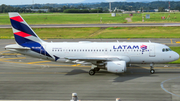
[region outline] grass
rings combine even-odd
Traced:
[[[124,23],[128,22],[124,19],[130,16],[128,15],[130,14],[121,14],[117,13],[116,16],[117,17],[111,17],[111,14],[109,13],[101,13],[97,14],[93,13],[93,14],[88,13],[84,14],[80,14],[74,13],[75,14],[63,13],[21,13],[21,16],[25,19],[28,24],[100,24],[117,23]],[[167,18],[169,15],[169,13],[165,12],[167,13],[154,12],[151,12],[147,13],[133,14],[132,21],[131,23],[166,23],[172,22],[175,23],[180,22],[180,13],[170,13],[170,17],[167,19],[162,20],[161,17],[164,16]],[[0,25],[10,25],[10,22],[8,14],[2,13],[0,13]],[[143,18],[146,21],[142,22],[142,18],[144,16],[145,18],[146,14],[150,14],[150,19]],[[100,20],[102,17],[102,23]]]
[[[37,35],[41,38],[45,39],[49,38],[53,38],[54,40],[54,38],[69,39],[74,39],[81,38],[83,39],[88,37],[92,34],[99,30],[101,28],[49,28],[51,29],[47,28],[37,28],[39,29],[34,29],[35,32],[39,34]]]
[[[180,38],[180,27],[121,27],[121,28],[119,27],[115,28],[111,27],[109,28],[108,28],[95,35],[92,37],[90,38]]]
[[[118,28],[110,27],[105,29],[97,27],[98,28],[35,28],[33,29],[37,34],[40,38],[47,39],[47,38],[66,39],[71,39],[84,38],[89,39],[87,38],[96,39],[107,38],[105,39],[114,38],[180,38],[180,27],[116,27]],[[12,29],[0,29],[0,38],[3,39],[9,39],[14,38],[12,33]]]
[[[176,52],[180,55],[180,47],[170,47],[172,50]],[[180,57],[178,60],[171,62],[168,63],[170,64],[180,64]]]
[[[165,13],[159,12],[154,13],[156,12],[151,13],[153,12],[147,12],[149,13],[135,14],[134,14],[132,18],[132,22],[137,23],[139,22],[142,23],[142,17],[144,17],[144,23],[175,23],[180,22],[180,14],[178,11],[177,13],[173,13],[163,12]],[[150,19],[146,19],[146,14],[150,14]],[[161,19],[162,16],[166,17],[164,18],[166,19]]]
[[[118,15],[118,13],[116,17],[111,17],[111,15],[110,13],[94,14],[74,14],[58,13],[42,13],[44,14],[38,13],[32,13],[34,14],[28,13],[30,14],[26,13],[28,14],[22,14],[20,15],[25,19],[28,24],[95,24],[93,23],[98,24],[117,23],[122,23],[126,22],[125,18],[128,17],[128,14]],[[9,25],[10,23],[8,14],[0,14],[0,25]],[[100,20],[102,17],[102,23]]]
[[[96,32],[102,28],[96,28],[92,27],[94,28],[33,28],[33,29],[37,34],[40,38],[45,39],[67,39],[82,38],[86,38],[90,36],[92,34]],[[9,39],[14,38],[13,34],[12,29],[8,28],[6,29],[0,29],[0,38],[3,39]]]

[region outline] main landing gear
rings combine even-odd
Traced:
[[[95,70],[93,69],[92,68],[89,72],[89,76],[90,74],[91,76],[95,74]]]
[[[150,65],[150,73],[153,74],[155,73],[155,70],[153,69],[154,67],[152,62]]]
[[[95,69],[91,69],[89,72],[89,75],[93,76],[91,75],[93,75],[101,69],[99,68],[93,68]]]

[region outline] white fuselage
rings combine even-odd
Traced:
[[[140,42],[60,42],[50,43],[44,42],[42,44],[44,48],[51,56],[55,56],[59,57],[58,61],[62,62],[66,62],[67,61],[66,59],[67,57],[71,57],[80,58],[78,57],[85,58],[89,58],[93,57],[102,58],[111,58],[112,61],[114,57],[114,61],[118,59],[118,60],[122,60],[127,62],[125,63],[161,63],[170,62],[178,59],[180,57],[179,56],[176,52],[168,50],[169,51],[161,51],[164,49],[169,49],[169,47],[165,45],[156,43]],[[22,50],[19,50],[20,53],[26,54],[31,56],[43,58],[52,60],[52,58],[47,57],[47,56],[35,53],[30,50],[26,51]],[[146,46],[146,49],[142,49],[141,46],[144,45]]]

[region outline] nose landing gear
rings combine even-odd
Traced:
[[[152,62],[150,65],[150,73],[153,74],[155,73],[155,70],[152,68],[154,68],[154,64]]]

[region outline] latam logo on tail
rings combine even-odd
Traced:
[[[147,45],[142,45],[139,47],[143,50],[146,50],[147,49]]]

